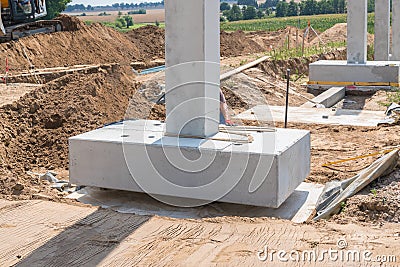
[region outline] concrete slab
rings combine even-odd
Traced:
[[[322,60],[314,63],[310,64],[309,77],[309,84],[333,85],[331,86],[339,85],[343,86],[348,85],[363,85],[367,86],[386,85],[399,86],[400,74],[400,61],[370,61],[364,64],[349,64],[345,61],[327,60]]]
[[[333,106],[340,101],[345,97],[346,91],[345,87],[332,87],[320,94],[316,97],[312,99],[312,102],[306,102],[305,104],[301,105],[301,107],[308,108],[312,108],[316,106],[315,102],[316,103],[320,104],[327,108]]]
[[[159,122],[138,120],[111,125],[94,131],[70,138],[69,142],[70,154],[70,181],[75,184],[138,192],[146,192],[161,201],[180,206],[196,206],[215,201],[276,208],[282,204],[308,175],[310,170],[310,135],[308,131],[283,129],[259,133],[250,132],[254,141],[246,144],[229,141],[219,141],[225,138],[237,138],[237,136],[221,133],[215,139],[179,138],[165,136],[162,130],[165,126]],[[247,133],[243,132],[242,138]]]
[[[355,110],[320,108],[316,109],[316,108],[289,107],[288,117],[288,121],[292,122],[310,124],[320,124],[341,125],[364,126],[376,126],[386,118],[384,112],[376,111]],[[272,117],[273,121],[284,122],[285,106],[273,106],[259,105],[261,106],[256,106],[236,116],[237,119],[248,120],[257,120],[270,122]]]
[[[150,197],[142,193],[138,193],[116,190],[104,190],[97,188],[86,187],[77,192],[71,194],[66,198],[75,199],[82,203],[111,209],[118,212],[147,216],[151,216],[155,215],[176,218],[187,218],[194,219],[214,217],[232,216],[251,217],[270,217],[290,220],[296,223],[302,223],[313,217],[317,201],[323,190],[324,185],[309,183],[301,183],[290,197],[277,209],[251,206],[217,202],[202,207],[188,208],[175,207],[161,203]]]
[[[390,39],[390,0],[375,0],[375,23],[374,28],[375,26],[374,45],[374,61],[389,61]]]

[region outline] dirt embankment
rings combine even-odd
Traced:
[[[81,133],[98,128],[106,123],[117,121],[123,118],[130,98],[132,97],[138,86],[131,77],[118,70],[113,73],[102,72],[90,74],[73,74],[62,77],[32,91],[13,103],[0,108],[0,135],[1,153],[0,168],[3,172],[3,176],[0,180],[0,195],[7,198],[11,197],[20,199],[29,198],[39,190],[45,190],[42,185],[26,174],[27,171],[35,171],[39,169],[53,169],[58,168],[65,169],[68,165],[68,138]],[[137,95],[131,101],[131,112],[132,116],[140,117],[141,111],[146,109],[148,102]]]

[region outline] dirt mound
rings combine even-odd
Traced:
[[[100,24],[94,24],[82,28],[76,31],[59,32],[51,34],[41,34],[23,38],[15,42],[6,43],[0,44],[0,58],[8,58],[9,64],[12,72],[16,72],[29,69],[32,64],[37,68],[67,66],[83,64],[97,64],[118,62],[123,65],[129,65],[134,59],[138,58],[141,52],[133,43],[122,34],[113,29]],[[0,64],[5,64],[1,61]]]
[[[346,42],[347,40],[347,23],[338,23],[324,32],[319,35],[319,38],[316,38],[312,41],[311,41],[310,45],[318,45],[320,42],[320,38],[324,43],[339,42]],[[374,37],[372,34],[368,34],[368,43],[371,44],[374,42]]]
[[[66,15],[65,14],[61,14],[55,19],[61,21],[63,25],[63,30],[66,31],[76,31],[81,29],[85,27],[85,25],[82,21],[75,17]]]
[[[300,47],[302,45],[302,41],[304,30],[302,29],[298,29],[292,26],[289,26],[284,29],[272,32],[264,32],[262,31],[247,33],[247,37],[251,39],[257,43],[264,48],[264,51],[270,51],[276,49],[289,47],[291,49],[296,47]],[[307,36],[307,40],[304,41],[307,46],[312,40],[314,40],[316,36],[314,32],[310,32]]]
[[[265,48],[264,48],[256,42],[250,38],[242,31],[238,31],[229,33],[222,31],[220,36],[221,44],[221,56],[227,57],[230,56],[237,56],[252,53],[257,53],[265,51]]]
[[[75,135],[97,128],[107,123],[121,120],[124,116],[129,100],[136,91],[137,85],[131,77],[118,70],[112,73],[101,71],[91,74],[71,74],[53,81],[27,94],[17,101],[0,108],[0,118],[2,122],[0,126],[0,173],[2,177],[0,181],[0,197],[7,198],[30,198],[40,190],[50,194],[58,194],[25,173],[29,171],[46,170],[57,168],[68,168],[68,138]],[[147,102],[138,94],[131,101],[132,107],[130,111],[132,116],[140,117],[142,110],[148,109]]]
[[[348,200],[342,212],[334,218],[339,222],[346,223],[350,220],[355,221],[371,223],[375,223],[383,221],[399,223],[400,221],[400,207],[399,203],[400,199],[399,195],[400,187],[400,170],[398,169],[390,175],[378,179],[370,185],[359,194],[352,197]]]
[[[165,35],[165,31],[157,26],[149,25],[142,27],[133,30],[126,33],[127,38],[138,48],[140,52],[139,59],[146,60],[150,59],[165,58],[165,41],[164,43]]]

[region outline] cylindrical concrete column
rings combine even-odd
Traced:
[[[374,49],[374,61],[385,61],[389,60],[390,40],[390,0],[375,0],[375,26]]]
[[[367,0],[348,0],[347,3],[347,42],[347,60],[349,64],[362,64],[366,63],[367,59]]]
[[[400,61],[400,0],[393,0],[392,3],[392,56],[391,60]]]
[[[220,60],[219,0],[165,0],[166,18],[166,108],[167,113],[166,128],[167,133],[185,136],[211,136],[218,133],[220,108],[219,102]]]

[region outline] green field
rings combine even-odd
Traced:
[[[299,27],[301,29],[305,29],[309,20],[314,29],[319,32],[323,32],[338,23],[345,23],[347,18],[347,14],[331,14],[327,15],[301,16],[295,17],[273,18],[250,20],[246,20],[231,22],[221,22],[221,30],[230,32],[240,30],[248,32],[253,31],[275,31],[284,29],[288,26]],[[374,33],[374,14],[368,14],[368,32],[372,34]],[[156,25],[153,23],[136,23],[128,29],[116,29],[123,32],[141,27],[147,25]],[[115,22],[100,22],[106,25],[115,28]],[[161,29],[165,27],[165,23],[161,22],[160,25]],[[87,24],[91,24],[91,21],[86,21]]]
[[[338,23],[342,23],[346,22],[347,14],[330,14],[328,15],[300,16],[296,17],[272,18],[242,21],[229,22],[225,22],[221,23],[221,29],[225,31],[235,31],[239,30],[246,31],[275,31],[279,30],[284,29],[288,26],[293,26],[298,27],[300,23],[300,28],[305,29],[309,20],[313,28],[317,31],[322,32],[330,28],[334,25]],[[368,14],[368,32],[373,34],[374,30],[374,14]]]

